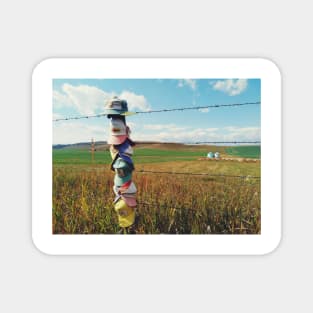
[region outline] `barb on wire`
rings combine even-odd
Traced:
[[[132,113],[136,114],[158,113],[163,112],[181,111],[188,110],[197,110],[209,108],[230,107],[241,106],[259,104],[262,102],[258,101],[256,102],[237,103],[229,104],[220,104],[201,106],[185,107],[181,108],[165,109],[156,110],[140,111],[136,111]],[[71,117],[53,119],[54,122],[72,120],[76,120],[80,119],[89,118],[102,117],[108,115],[107,113],[100,113],[102,114],[90,115],[83,116]]]
[[[137,173],[147,173],[162,174],[166,174],[185,175],[203,176],[220,177],[238,178],[247,179],[261,179],[261,177],[259,176],[241,175],[235,175],[219,174],[201,173],[182,172],[176,172],[162,171],[158,171],[140,170],[136,170]]]

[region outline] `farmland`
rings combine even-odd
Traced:
[[[260,158],[260,152],[261,154],[260,147],[261,146],[238,146],[234,147],[229,147],[225,149],[225,152],[230,155],[239,157],[252,158]]]
[[[260,176],[260,162],[243,162],[227,160],[198,160],[205,156],[208,151],[219,151],[222,156],[231,156],[256,157],[260,150],[258,146],[244,147],[246,152],[235,150],[228,150],[242,147],[217,147],[165,144],[143,145],[135,146],[134,160],[136,169],[133,174],[133,178],[138,190],[138,219],[135,232],[141,234],[259,234],[261,230],[261,207],[260,180],[256,178]],[[116,234],[120,230],[117,222],[117,218],[112,206],[113,194],[112,190],[114,173],[108,169],[111,159],[105,144],[96,151],[94,161],[91,161],[91,153],[86,149],[53,149],[53,234]],[[200,175],[187,175],[178,173],[191,173]],[[163,172],[167,173],[148,173],[148,171]]]

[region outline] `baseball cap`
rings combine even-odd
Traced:
[[[119,99],[118,97],[113,97],[113,98],[109,100],[106,104],[105,108],[105,112],[106,114],[119,115],[128,112],[128,105],[126,100]]]
[[[124,188],[124,190],[127,190],[131,184],[132,182],[133,181],[129,181],[123,184],[123,185],[119,187],[115,186],[113,186],[113,190],[116,196],[120,195],[121,194],[120,189]]]
[[[110,148],[109,148],[112,160],[115,160],[118,156],[119,151],[113,147],[115,146],[114,145],[110,145]]]
[[[114,203],[115,203],[120,200],[118,199],[123,199],[129,207],[136,208],[137,204],[136,198],[136,194],[135,193],[133,194],[117,194],[115,198]]]
[[[115,170],[116,174],[114,180],[114,184],[119,187],[120,186],[121,186],[125,183],[131,180],[132,174],[132,169],[130,164],[125,161],[121,158],[116,158],[118,159],[114,162],[113,167]]]
[[[137,144],[135,142],[128,137],[126,140],[128,143],[129,141],[130,146],[134,146]]]
[[[114,204],[114,208],[117,213],[118,217],[118,220],[120,227],[128,227],[132,225],[134,223],[135,219],[135,208],[130,208],[124,200],[125,199],[119,198]]]
[[[126,204],[130,207],[136,208],[137,204],[136,198],[136,194],[121,194],[121,198],[126,202]]]
[[[110,147],[110,151],[117,151],[121,153],[123,153],[129,155],[133,155],[133,149],[129,141],[130,140],[124,140],[126,141],[119,145],[115,145]]]
[[[126,182],[131,180],[132,179],[132,175],[130,174],[122,176],[120,176],[122,171],[124,170],[117,170],[115,171],[120,171],[116,173],[114,177],[114,185],[118,187],[119,187]]]
[[[121,120],[117,118],[112,118],[110,121],[110,136],[108,142],[110,144],[117,145],[122,144],[126,140],[128,136],[128,132],[126,124]]]
[[[111,165],[111,170],[114,171],[115,171],[114,165],[118,158],[120,158],[124,160],[124,161],[128,163],[128,164],[132,171],[133,170],[135,169],[134,166],[132,159],[127,155],[121,153],[117,153],[112,161],[110,167]]]
[[[120,186],[116,186],[116,185],[113,186],[113,190],[116,196],[118,196],[122,194],[126,194],[134,197],[137,191],[135,184],[131,181],[129,181]]]

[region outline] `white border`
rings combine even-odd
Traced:
[[[279,244],[281,237],[281,78],[280,71],[274,63],[268,60],[259,58],[138,58],[73,59],[60,58],[44,60],[34,68],[32,79],[32,211],[32,235],[35,246],[41,251],[48,254],[81,254],[122,255],[128,254],[135,255],[180,255],[265,254],[273,251]],[[103,235],[52,235],[52,216],[51,211],[52,189],[52,83],[53,78],[261,78],[261,135],[262,141],[261,156],[261,235],[139,235],[135,236]]]

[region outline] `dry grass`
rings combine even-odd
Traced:
[[[158,234],[162,233],[175,234],[259,234],[261,230],[260,183],[256,180],[248,180],[233,178],[160,174],[147,174],[134,172],[133,178],[138,190],[138,222],[135,230],[137,234]],[[119,230],[117,219],[112,204],[113,196],[113,179],[114,173],[107,170],[107,166],[55,166],[53,172],[53,234],[116,234]],[[176,162],[145,164],[138,164],[137,170],[144,169],[148,170],[204,173],[223,173],[231,175],[243,175],[260,176],[260,164],[219,161],[215,162],[185,162]]]

